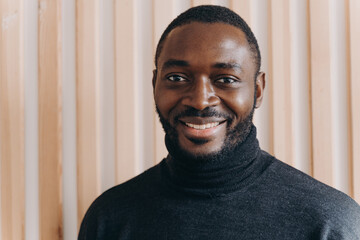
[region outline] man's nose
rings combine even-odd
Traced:
[[[215,91],[210,79],[205,76],[203,76],[196,79],[195,78],[193,84],[190,91],[189,90],[183,98],[183,99],[182,103],[187,106],[192,107],[198,110],[202,110],[208,107],[218,105],[220,102],[220,98],[216,95],[216,91]]]

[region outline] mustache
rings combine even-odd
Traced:
[[[228,120],[232,120],[232,116],[230,114],[217,111],[216,109],[209,107],[202,110],[198,110],[194,108],[188,108],[180,112],[175,114],[174,119],[176,122],[180,119],[178,118],[187,117],[216,117],[223,118]]]

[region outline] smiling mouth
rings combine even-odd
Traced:
[[[188,127],[198,130],[203,130],[213,128],[225,122],[226,121],[222,121],[220,122],[214,122],[203,124],[197,124],[186,122],[181,122]]]

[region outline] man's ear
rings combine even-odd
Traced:
[[[262,102],[263,97],[264,93],[265,85],[265,73],[263,72],[259,72],[256,78],[255,84],[256,90],[256,99],[255,108],[259,108]]]
[[[154,69],[153,72],[153,76],[152,80],[153,90],[155,89],[156,80],[157,76],[157,69]]]

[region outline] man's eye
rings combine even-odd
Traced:
[[[167,78],[167,79],[173,82],[181,82],[186,81],[186,78],[183,77],[178,75],[172,75],[168,77]]]
[[[231,84],[237,82],[237,80],[232,78],[226,77],[224,77],[217,80],[218,83]]]

